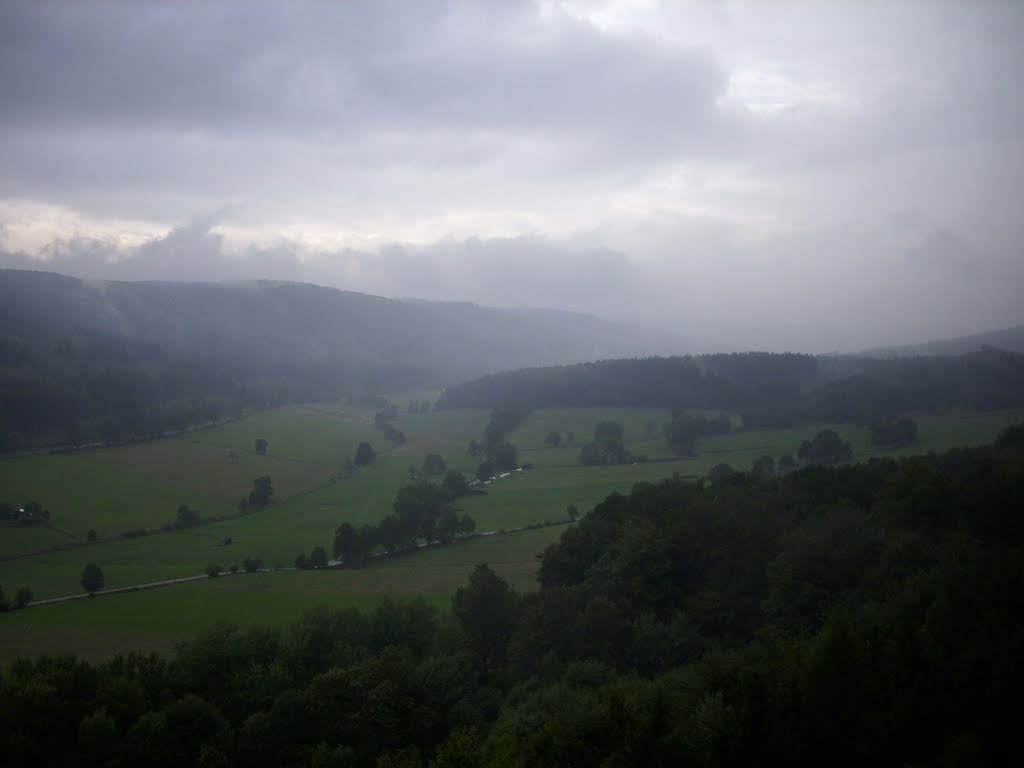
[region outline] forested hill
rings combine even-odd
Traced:
[[[9,766],[72,765],[153,766],[404,766],[411,768],[490,766],[956,766],[1001,764],[1017,749],[1024,605],[1024,426],[1010,428],[993,447],[844,467],[812,467],[780,477],[741,473],[710,485],[672,480],[611,495],[543,552],[538,593],[521,595],[485,564],[476,567],[443,616],[422,603],[382,602],[373,612],[320,608],[286,629],[219,626],[180,648],[171,659],[128,653],[96,667],[69,657],[16,662],[0,676],[0,752]]]
[[[787,425],[798,421],[816,419],[870,423],[879,417],[914,410],[950,409],[985,410],[1018,407],[1024,404],[1024,355],[993,349],[960,356],[875,359],[852,357],[756,353],[617,360],[544,368],[535,368],[494,374],[447,389],[439,400],[438,407],[521,408],[615,405],[734,410],[742,413],[747,424]]]
[[[197,358],[223,359],[244,364],[302,364],[335,360],[383,365],[399,364],[430,369],[438,380],[450,382],[492,371],[528,366],[668,351],[680,342],[667,334],[614,324],[589,316],[553,310],[514,310],[486,308],[471,304],[403,301],[305,284],[263,281],[231,284],[194,283],[86,281],[50,273],[0,270],[0,313],[5,344],[36,346],[37,338],[92,334],[157,344],[168,353]]]
[[[590,316],[558,311],[489,309],[470,304],[399,301],[305,284],[258,282],[236,284],[86,281],[46,272],[0,270],[0,445],[29,447],[79,421],[97,422],[114,417],[131,422],[136,411],[176,406],[178,421],[194,422],[214,415],[193,407],[196,402],[243,404],[324,398],[354,393],[446,384],[500,369],[678,350],[672,336],[609,323]]]
[[[862,353],[869,357],[905,357],[915,355],[958,355],[976,351],[989,347],[1022,353],[1024,353],[1024,324],[1016,326],[953,338],[934,340],[916,344],[870,349]]]

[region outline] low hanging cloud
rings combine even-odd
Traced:
[[[670,331],[692,339],[694,349],[758,349],[811,351],[850,351],[894,341],[905,342],[957,334],[962,327],[994,328],[1017,323],[1024,267],[963,275],[971,266],[972,247],[952,232],[924,229],[914,249],[903,249],[905,224],[851,238],[848,232],[825,228],[807,229],[748,242],[737,240],[725,222],[712,227],[706,219],[666,216],[638,222],[618,232],[584,232],[565,240],[535,237],[447,239],[424,246],[393,242],[376,250],[346,249],[316,253],[284,240],[270,247],[251,246],[239,252],[227,249],[215,216],[197,220],[134,248],[80,238],[54,245],[40,254],[0,253],[0,266],[58,271],[89,278],[230,281],[261,279],[301,281],[396,298],[469,301],[489,306],[561,308]],[[587,244],[593,240],[632,242],[634,251]]]
[[[118,279],[296,279],[391,296],[473,301],[487,305],[562,307],[684,332],[731,347],[826,349],[882,345],[1021,322],[1024,173],[1024,108],[1015,73],[1024,70],[1024,6],[1009,2],[763,3],[744,0],[594,4],[555,0],[279,2],[32,3],[13,0],[0,10],[0,263]]]

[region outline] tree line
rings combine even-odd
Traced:
[[[427,544],[435,543],[450,544],[459,536],[471,534],[475,529],[475,520],[467,513],[459,515],[453,503],[459,498],[469,493],[468,483],[462,473],[449,469],[439,485],[425,479],[407,484],[397,491],[390,514],[377,524],[365,524],[358,527],[346,521],[337,528],[333,541],[333,556],[344,566],[359,565],[376,553],[391,555],[417,548],[420,543]],[[315,547],[310,556],[300,555],[296,561],[297,567],[323,567],[327,565],[326,552],[323,547]]]
[[[584,406],[639,406],[686,410],[714,410],[740,413],[743,428],[786,427],[817,421],[856,423],[869,427],[884,424],[913,411],[943,411],[953,409],[980,411],[1024,406],[1024,355],[990,348],[960,356],[880,359],[788,354],[753,353],[613,360],[567,366],[525,369],[486,376],[445,390],[437,402],[437,408],[500,408],[512,403],[527,409]]]
[[[255,359],[246,360],[183,356],[154,343],[91,331],[50,340],[40,338],[23,345],[25,353],[0,366],[0,453],[51,448],[72,448],[99,443],[114,445],[155,437],[290,403],[344,399],[365,399],[369,392],[400,388],[416,380],[417,372],[400,365],[356,365],[335,361],[296,363],[284,366]]]
[[[1024,470],[1024,425],[1006,431],[993,447],[856,465],[808,467],[779,478],[739,472],[713,485],[676,480],[638,485],[628,494],[611,494],[542,554],[537,593],[519,594],[488,565],[477,565],[444,614],[419,602],[383,601],[372,611],[320,607],[286,628],[222,626],[203,633],[167,658],[132,652],[96,666],[70,657],[16,661],[0,678],[0,751],[8,765],[468,766],[747,765],[974,765],[994,763],[1013,752],[1024,640],[1018,628],[1024,592],[1024,520],[1019,513]]]
[[[517,468],[518,460],[518,448],[507,439],[507,435],[521,423],[530,413],[530,407],[522,402],[511,402],[492,410],[490,418],[483,431],[481,440],[471,439],[466,452],[473,458],[482,459],[475,472],[476,479],[482,482],[489,480],[496,472],[509,471]]]

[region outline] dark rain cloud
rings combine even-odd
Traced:
[[[738,346],[854,347],[1020,321],[1024,178],[1024,104],[1016,74],[1024,69],[1024,7],[1005,1],[864,4],[717,2],[606,4],[619,21],[606,24],[576,11],[599,6],[552,2],[387,0],[339,2],[12,2],[0,3],[0,238],[9,244],[32,228],[3,211],[33,205],[87,219],[149,222],[151,237],[135,247],[66,226],[47,243],[0,255],[0,263],[127,279],[298,279],[390,295],[571,308],[725,339]],[[336,246],[318,227],[353,233],[376,246]],[[261,245],[228,243],[230,228],[255,232]],[[743,74],[766,90],[736,91]]]

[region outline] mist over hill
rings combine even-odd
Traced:
[[[913,412],[962,411],[979,412],[1024,407],[1024,355],[988,347],[961,355],[875,358],[764,353],[750,353],[616,360],[502,372],[447,388],[436,404],[441,408],[495,408],[523,413],[533,408],[587,406],[642,406],[674,409],[707,409],[739,412],[745,427],[783,427],[812,422],[848,422],[872,426],[882,420]]]
[[[452,382],[487,372],[520,367],[681,350],[682,341],[669,334],[610,323],[591,316],[555,310],[490,309],[472,304],[396,300],[305,284],[271,281],[211,283],[87,281],[52,273],[0,270],[0,315],[4,323],[3,339],[35,348],[41,338],[98,334],[155,344],[169,354],[235,362],[275,364],[299,364],[343,361],[349,364],[396,365],[423,369],[424,379],[415,383]]]
[[[977,351],[985,347],[990,347],[1024,354],[1024,324],[1010,327],[952,338],[940,339],[914,344],[868,349],[863,352],[863,356],[880,357],[904,357],[917,355],[928,356],[955,355]]]
[[[169,423],[181,425],[209,420],[245,407],[344,396],[360,396],[388,390],[446,385],[491,372],[531,366],[679,351],[685,342],[669,334],[610,323],[591,316],[555,310],[491,309],[472,304],[395,300],[307,284],[270,281],[210,283],[88,281],[47,272],[0,270],[0,435],[6,435],[7,450],[38,445],[42,435],[54,440],[79,423],[121,422],[109,435],[158,432]]]

